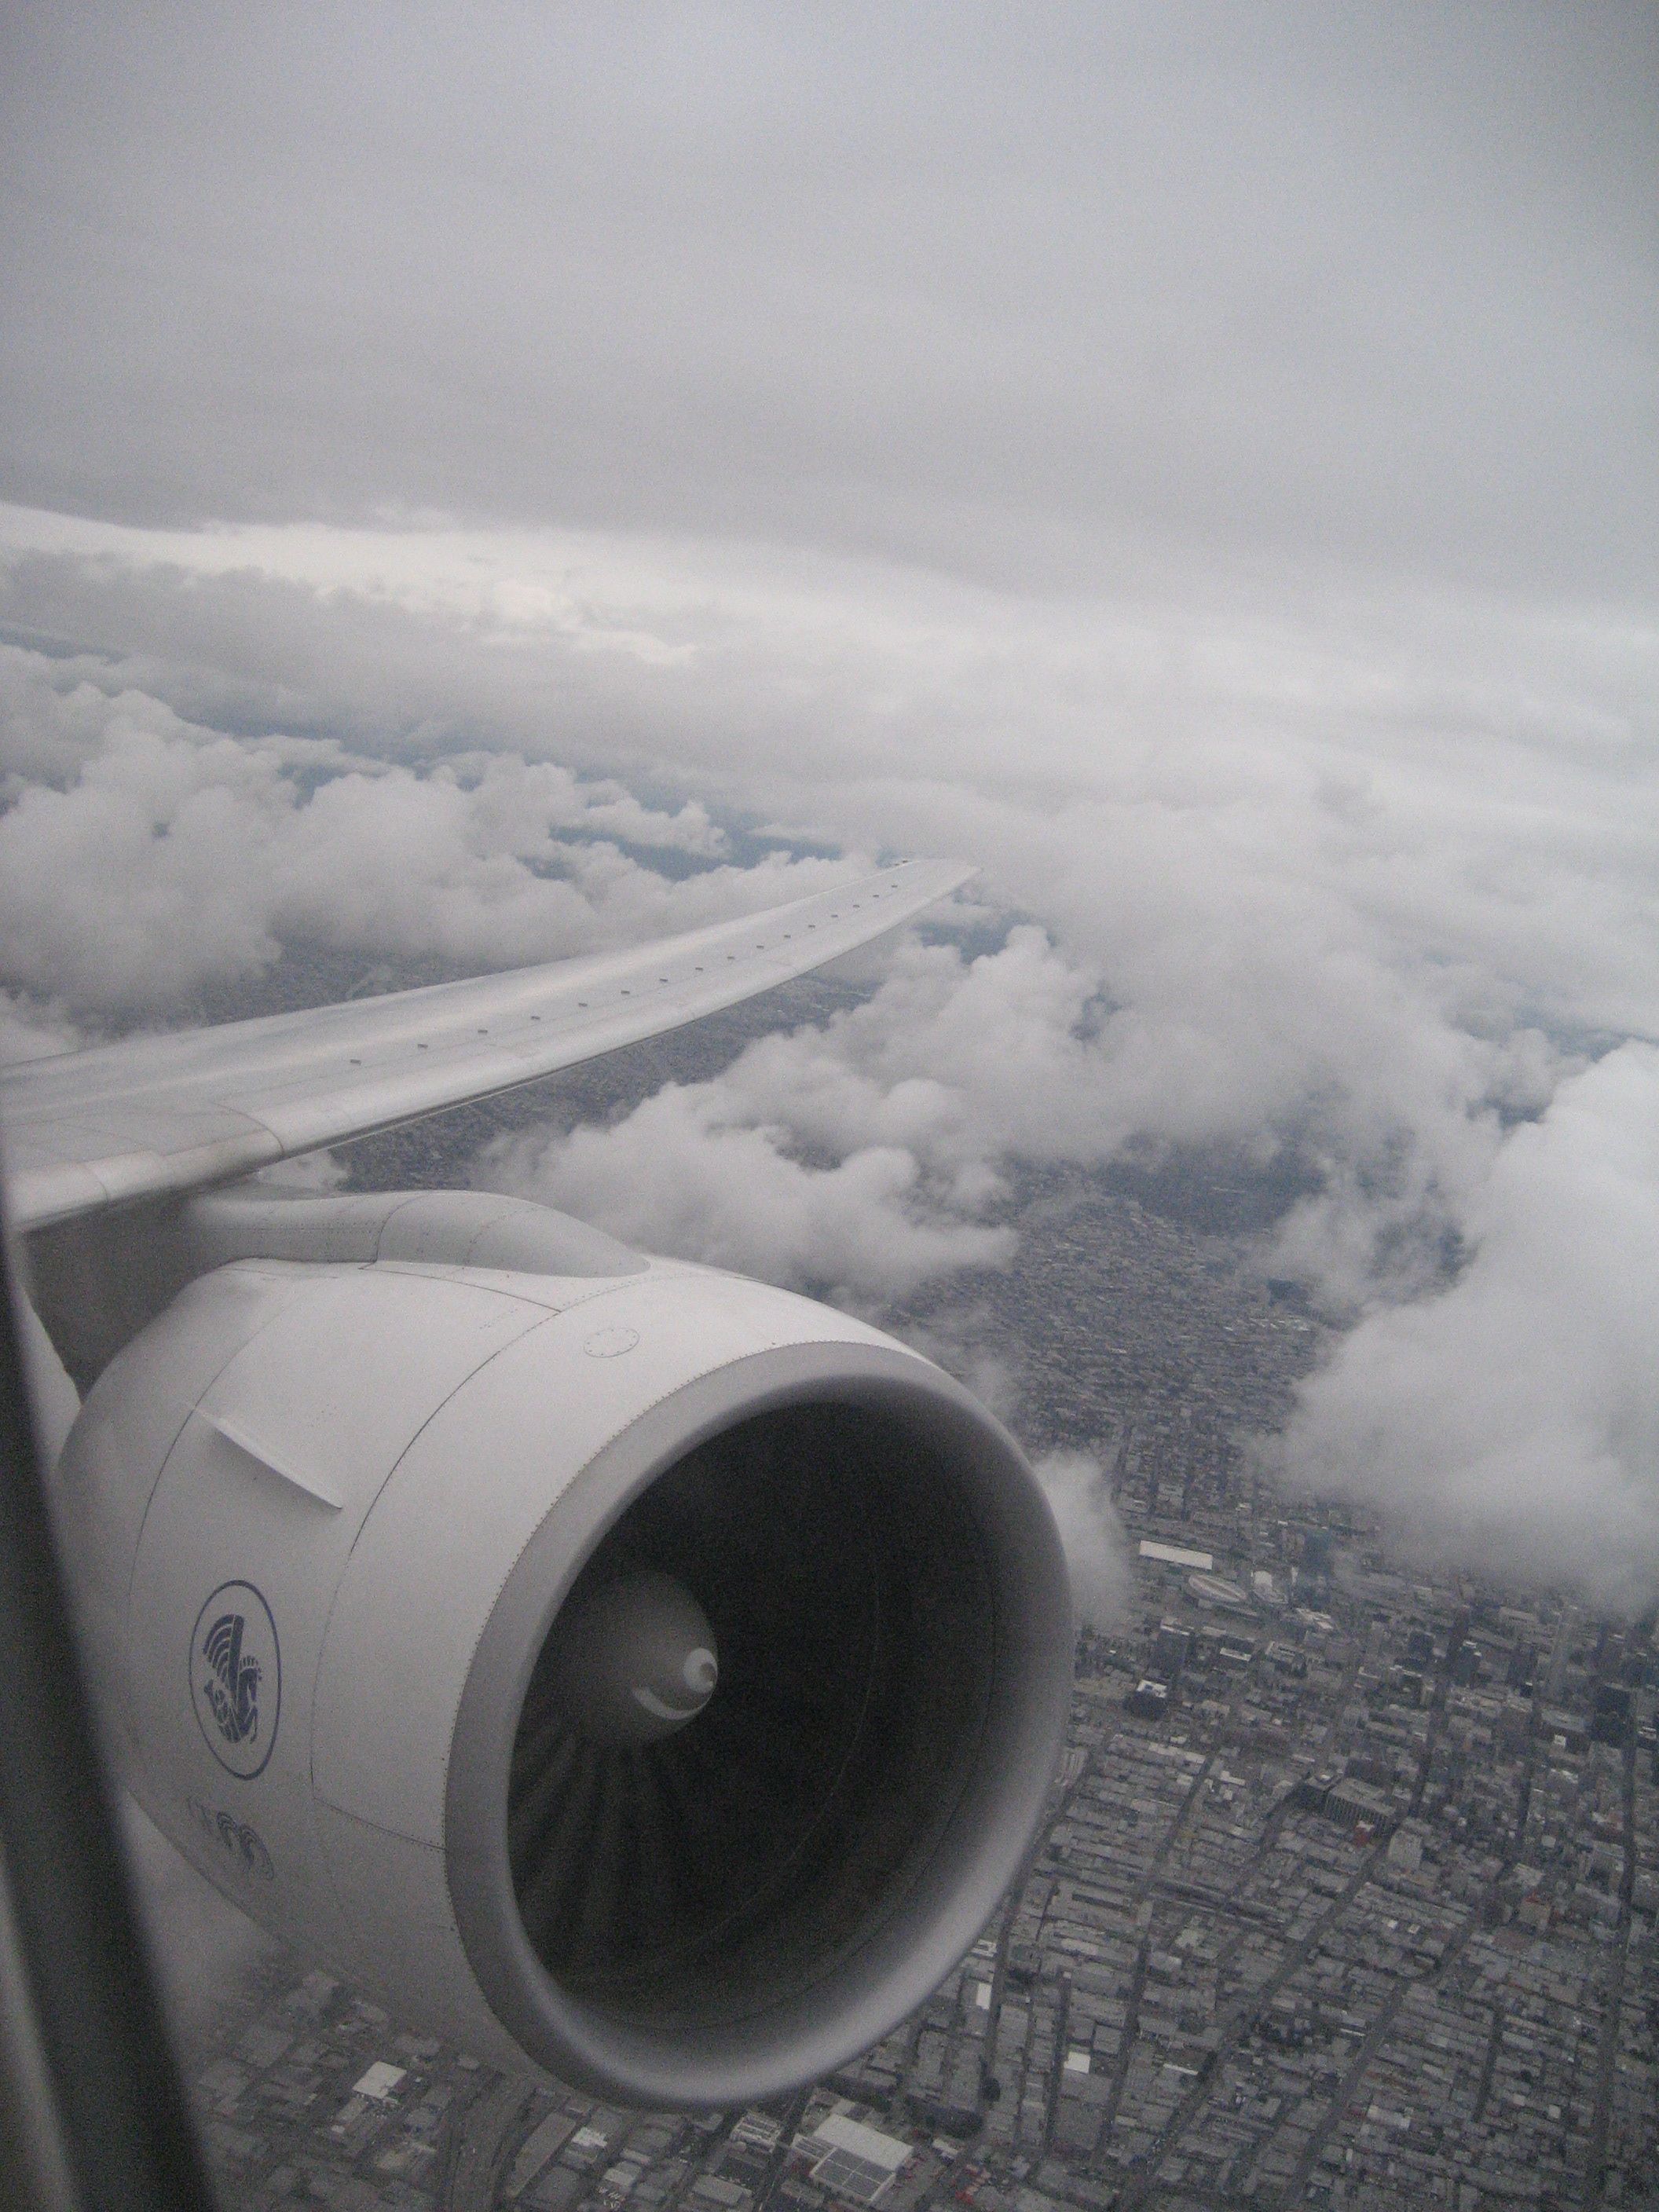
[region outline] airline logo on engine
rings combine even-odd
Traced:
[[[240,1778],[252,1778],[264,1770],[274,1747],[280,1715],[281,1689],[280,1650],[274,1620],[260,1592],[249,1583],[233,1580],[216,1588],[201,1608],[191,1640],[190,1675],[192,1701],[202,1734],[221,1765]]]

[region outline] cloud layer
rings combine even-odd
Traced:
[[[143,539],[100,567],[69,550],[15,557],[13,605],[107,629],[106,656],[8,649],[0,909],[16,1016],[37,1030],[166,1012],[204,982],[257,973],[294,941],[458,967],[508,963],[653,934],[808,888],[843,862],[791,856],[811,848],[945,850],[980,862],[992,907],[1030,917],[982,953],[917,944],[885,965],[870,1001],[820,1028],[757,1043],[714,1084],[665,1091],[616,1127],[521,1143],[484,1170],[635,1238],[844,1296],[872,1310],[939,1272],[1007,1261],[1000,1171],[1011,1158],[1100,1161],[1147,1146],[1229,1146],[1263,1163],[1291,1147],[1317,1183],[1279,1224],[1269,1261],[1352,1318],[1403,1298],[1443,1297],[1448,1256],[1474,1253],[1485,1282],[1509,1264],[1489,1225],[1527,1126],[1623,1038],[1659,1036],[1652,744],[1638,690],[1652,645],[1621,623],[1561,627],[1550,650],[1477,606],[1448,635],[1383,646],[1398,605],[1370,605],[1369,646],[1340,655],[1319,623],[1268,629],[1237,600],[1191,610],[1012,606],[915,577],[874,609],[875,584],[839,570],[783,588],[710,556],[696,607],[684,596],[694,553],[595,561],[574,634],[551,544],[459,562],[451,538],[386,540],[380,586],[349,580],[366,544],[324,536],[260,549],[301,573],[261,584],[236,537],[198,543],[193,577],[149,562]],[[1363,1454],[1334,1451],[1335,1377],[1316,1389],[1291,1453],[1336,1486],[1358,1480],[1449,1540],[1522,1555],[1467,1493],[1507,1494],[1506,1451],[1413,1443],[1420,1379],[1380,1314],[1354,1341],[1375,1419]],[[1640,1307],[1659,1251],[1584,1216],[1584,1249]],[[1605,1431],[1625,1491],[1654,1493],[1642,1426],[1620,1417]],[[137,661],[121,638],[182,624],[177,659]],[[444,710],[437,732],[400,720],[396,696],[420,682]],[[1521,655],[1502,682],[1475,666],[1497,637]],[[1519,1493],[1541,1530],[1552,1491],[1540,1475]],[[755,856],[744,821],[770,823],[779,847]],[[1572,1120],[1553,1142],[1576,1157],[1590,1136]],[[1635,1577],[1659,1575],[1659,1545],[1644,1546]],[[764,743],[769,707],[789,741]]]
[[[106,657],[11,648],[6,655],[8,811],[0,817],[0,919],[23,1021],[101,1023],[176,1006],[204,981],[256,974],[291,942],[461,966],[507,963],[656,933],[810,887],[841,864],[810,849],[951,851],[978,863],[997,927],[983,952],[916,944],[883,967],[869,1002],[817,1029],[758,1042],[714,1084],[665,1091],[615,1127],[522,1141],[483,1170],[635,1238],[878,1306],[940,1272],[1007,1261],[1000,1170],[1012,1158],[1106,1161],[1133,1147],[1225,1146],[1264,1163],[1291,1148],[1316,1184],[1279,1224],[1267,1265],[1306,1279],[1340,1316],[1372,1316],[1352,1343],[1372,1422],[1364,1451],[1335,1449],[1343,1365],[1316,1389],[1289,1448],[1295,1462],[1400,1506],[1417,1528],[1511,1561],[1527,1550],[1469,1496],[1509,1497],[1513,1454],[1497,1432],[1420,1424],[1405,1299],[1443,1297],[1448,1259],[1474,1255],[1468,1291],[1522,1263],[1491,1226],[1534,1117],[1574,1094],[1620,1038],[1659,1036],[1652,738],[1639,692],[1652,643],[1619,620],[1538,635],[1481,606],[1389,642],[1400,604],[1370,603],[1367,645],[1337,651],[1326,620],[1269,626],[1236,599],[1192,610],[1007,603],[930,580],[818,574],[785,587],[715,555],[594,551],[574,629],[553,542],[460,559],[451,538],[386,539],[379,585],[361,580],[366,539],[261,542],[300,573],[259,581],[236,534],[195,544],[193,575],[154,563],[142,538],[100,565],[67,548],[14,558],[13,606],[105,629]],[[1596,1523],[1633,1541],[1627,1504],[1656,1491],[1643,1425],[1608,1407]],[[1585,1258],[1640,1310],[1659,1251],[1588,1212],[1578,1223]],[[185,652],[140,663],[122,636],[168,622]],[[442,713],[436,730],[401,718],[398,696],[421,685]],[[1539,1473],[1514,1492],[1540,1531],[1556,1490]],[[1586,1122],[1542,1122],[1573,1159],[1592,1141]],[[1634,1579],[1659,1577],[1659,1543],[1642,1540]],[[1501,681],[1482,665],[1496,641],[1516,652]],[[1504,1395],[1472,1382],[1471,1408]]]

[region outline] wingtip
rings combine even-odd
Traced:
[[[929,881],[936,887],[930,890],[929,897],[943,898],[975,878],[981,872],[976,865],[946,857],[917,856],[901,865],[921,872],[925,881]]]

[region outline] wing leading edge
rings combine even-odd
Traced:
[[[295,1013],[128,1042],[20,1065],[0,1075],[0,1127],[5,1138],[9,1211],[15,1229],[34,1230],[143,1197],[193,1189],[499,1092],[694,1021],[808,972],[894,927],[966,882],[975,871],[951,862],[908,860],[788,904],[647,945]]]

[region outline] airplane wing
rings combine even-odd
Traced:
[[[975,872],[951,862],[910,860],[781,907],[617,953],[582,957],[291,1014],[133,1040],[21,1064],[0,1075],[0,1129],[4,1130],[9,1208],[13,1226],[24,1232],[144,1197],[193,1189],[507,1090],[690,1022],[808,972],[895,927],[964,883]]]

